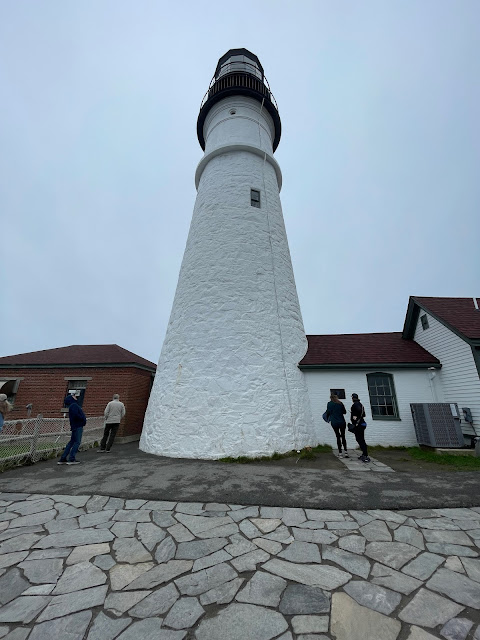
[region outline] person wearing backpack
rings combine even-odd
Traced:
[[[344,416],[346,413],[345,407],[336,394],[331,393],[329,402],[328,402],[326,411],[324,415],[325,417],[330,423],[335,433],[337,442],[339,457],[349,458],[345,436],[346,424]],[[342,444],[343,446],[343,454],[342,451]]]
[[[368,455],[368,451],[364,436],[366,427],[365,416],[365,410],[363,405],[360,401],[358,394],[354,393],[352,394],[351,421],[354,429],[353,432],[357,442],[363,454],[357,458],[361,461],[367,463],[371,461]]]

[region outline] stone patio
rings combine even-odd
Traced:
[[[64,640],[227,640],[404,640],[480,640],[480,508],[389,510],[331,510],[157,501],[100,496],[36,495],[5,493],[0,494],[0,638],[11,640]]]

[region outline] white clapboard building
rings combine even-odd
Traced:
[[[415,403],[457,403],[464,424],[463,408],[470,409],[474,428],[480,436],[480,312],[476,298],[410,297],[403,332],[335,335],[308,335],[308,351],[298,367],[305,373],[317,435],[319,442],[335,443],[334,431],[321,419],[331,391],[337,390],[348,410],[351,405],[351,393],[358,394],[366,410],[367,429],[366,438],[370,444],[410,446],[417,443],[410,404]]]

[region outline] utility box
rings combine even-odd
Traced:
[[[460,415],[457,403],[413,403],[410,405],[414,423],[417,440],[419,444],[432,447],[447,448],[464,448],[465,442],[461,427]]]

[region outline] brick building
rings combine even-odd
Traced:
[[[142,429],[144,416],[156,368],[155,364],[116,345],[74,345],[64,347],[4,357],[0,358],[0,392],[6,393],[14,407],[9,419],[20,419],[41,414],[45,417],[62,417],[64,400],[69,391],[75,389],[81,392],[79,400],[87,417],[102,416],[105,406],[116,392],[126,407],[126,415],[120,426],[117,438],[125,441],[138,439]]]

